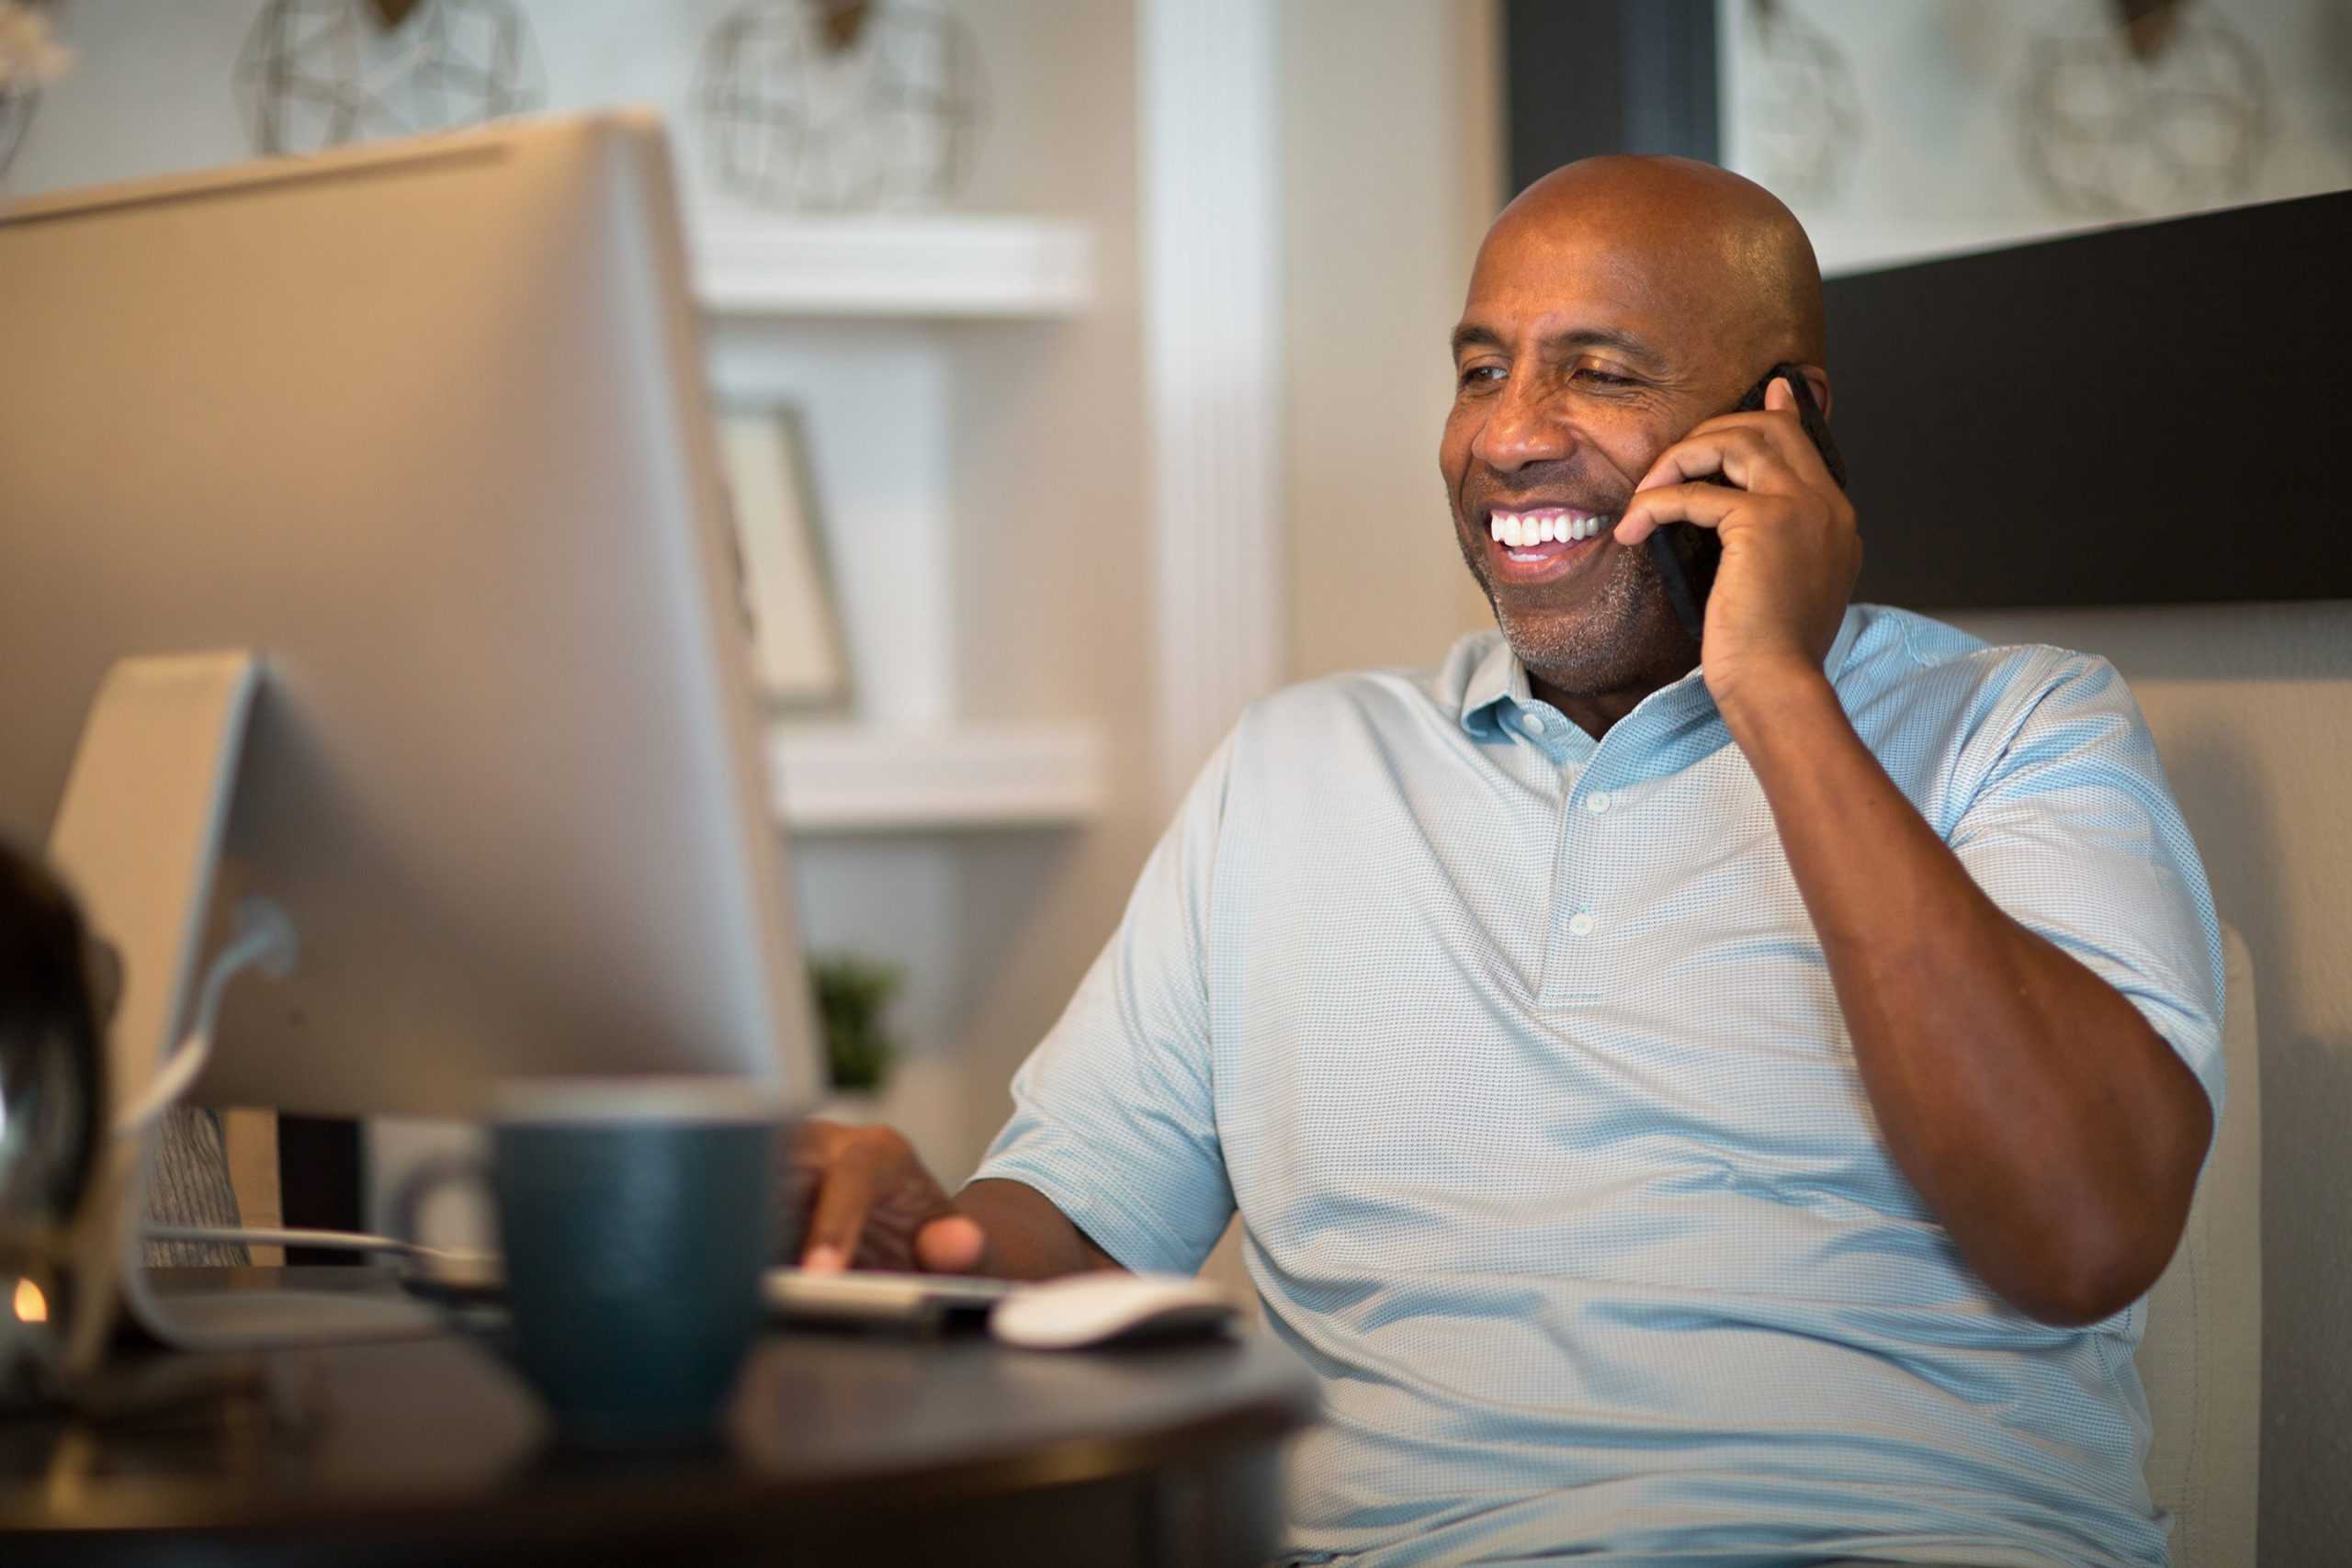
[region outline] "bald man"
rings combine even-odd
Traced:
[[[1328,1421],[1298,1445],[1291,1475],[1294,1562],[1373,1565],[1591,1558],[1755,1562],[2162,1563],[2167,1549],[2140,1472],[2149,1432],[2132,1360],[2143,1296],[2177,1245],[2221,1101],[2219,940],[2204,878],[2132,699],[2104,661],[2048,648],[1996,649],[1910,613],[1848,603],[1861,556],[1858,520],[1776,379],[1758,412],[1728,412],[1770,367],[1787,364],[1829,408],[1819,276],[1803,230],[1768,192],[1718,169],[1674,160],[1609,158],[1557,170],[1511,204],[1482,245],[1453,345],[1456,394],[1439,449],[1456,537],[1499,627],[1462,640],[1433,671],[1355,674],[1290,688],[1252,706],[1207,767],[1145,870],[1119,931],[1014,1085],[1015,1112],[975,1180],[951,1201],[891,1133],[812,1125],[799,1153],[818,1179],[805,1262],[1048,1275],[1095,1268],[1193,1270],[1235,1213],[1270,1325],[1324,1381]],[[1644,540],[1676,524],[1713,531],[1722,558],[1696,641],[1677,619]]]

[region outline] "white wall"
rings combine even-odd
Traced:
[[[1424,0],[1281,0],[1284,199],[1285,453],[1290,519],[1291,673],[1295,679],[1364,666],[1434,663],[1460,631],[1493,623],[1459,556],[1435,453],[1452,390],[1449,337],[1459,316],[1476,243],[1502,202],[1496,9],[1485,0],[1434,6]]]

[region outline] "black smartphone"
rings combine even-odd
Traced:
[[[1679,621],[1695,640],[1702,636],[1706,601],[1721,560],[1722,544],[1716,530],[1678,522],[1659,527],[1648,536],[1647,546]],[[1800,423],[1817,448],[1829,473],[1841,490],[1847,489],[1847,470],[1807,380],[1795,366],[1785,363],[1775,365],[1749,390],[1730,412],[1761,411],[1770,382],[1784,378],[1791,385]],[[1708,477],[1710,482],[1729,485],[1720,475]]]

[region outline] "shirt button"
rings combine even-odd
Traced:
[[[1586,803],[1589,811],[1596,815],[1605,812],[1610,808],[1612,797],[1606,792],[1595,792],[1588,795]]]
[[[1529,711],[1522,715],[1522,726],[1529,734],[1539,736],[1544,732],[1546,726],[1542,715]]]
[[[1568,923],[1568,929],[1571,934],[1577,937],[1589,936],[1595,928],[1595,920],[1589,912],[1577,912]]]

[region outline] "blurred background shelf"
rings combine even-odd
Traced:
[[[844,723],[785,723],[771,728],[768,745],[775,811],[797,834],[848,834],[1076,826],[1096,818],[1106,797],[1102,736],[1092,726],[1074,723],[895,728]]]
[[[1094,298],[1095,237],[1087,222],[1001,216],[924,215],[793,219],[763,221],[712,217],[693,226],[696,291],[706,311],[718,316],[885,317],[922,319],[1054,319],[1079,316]]]

